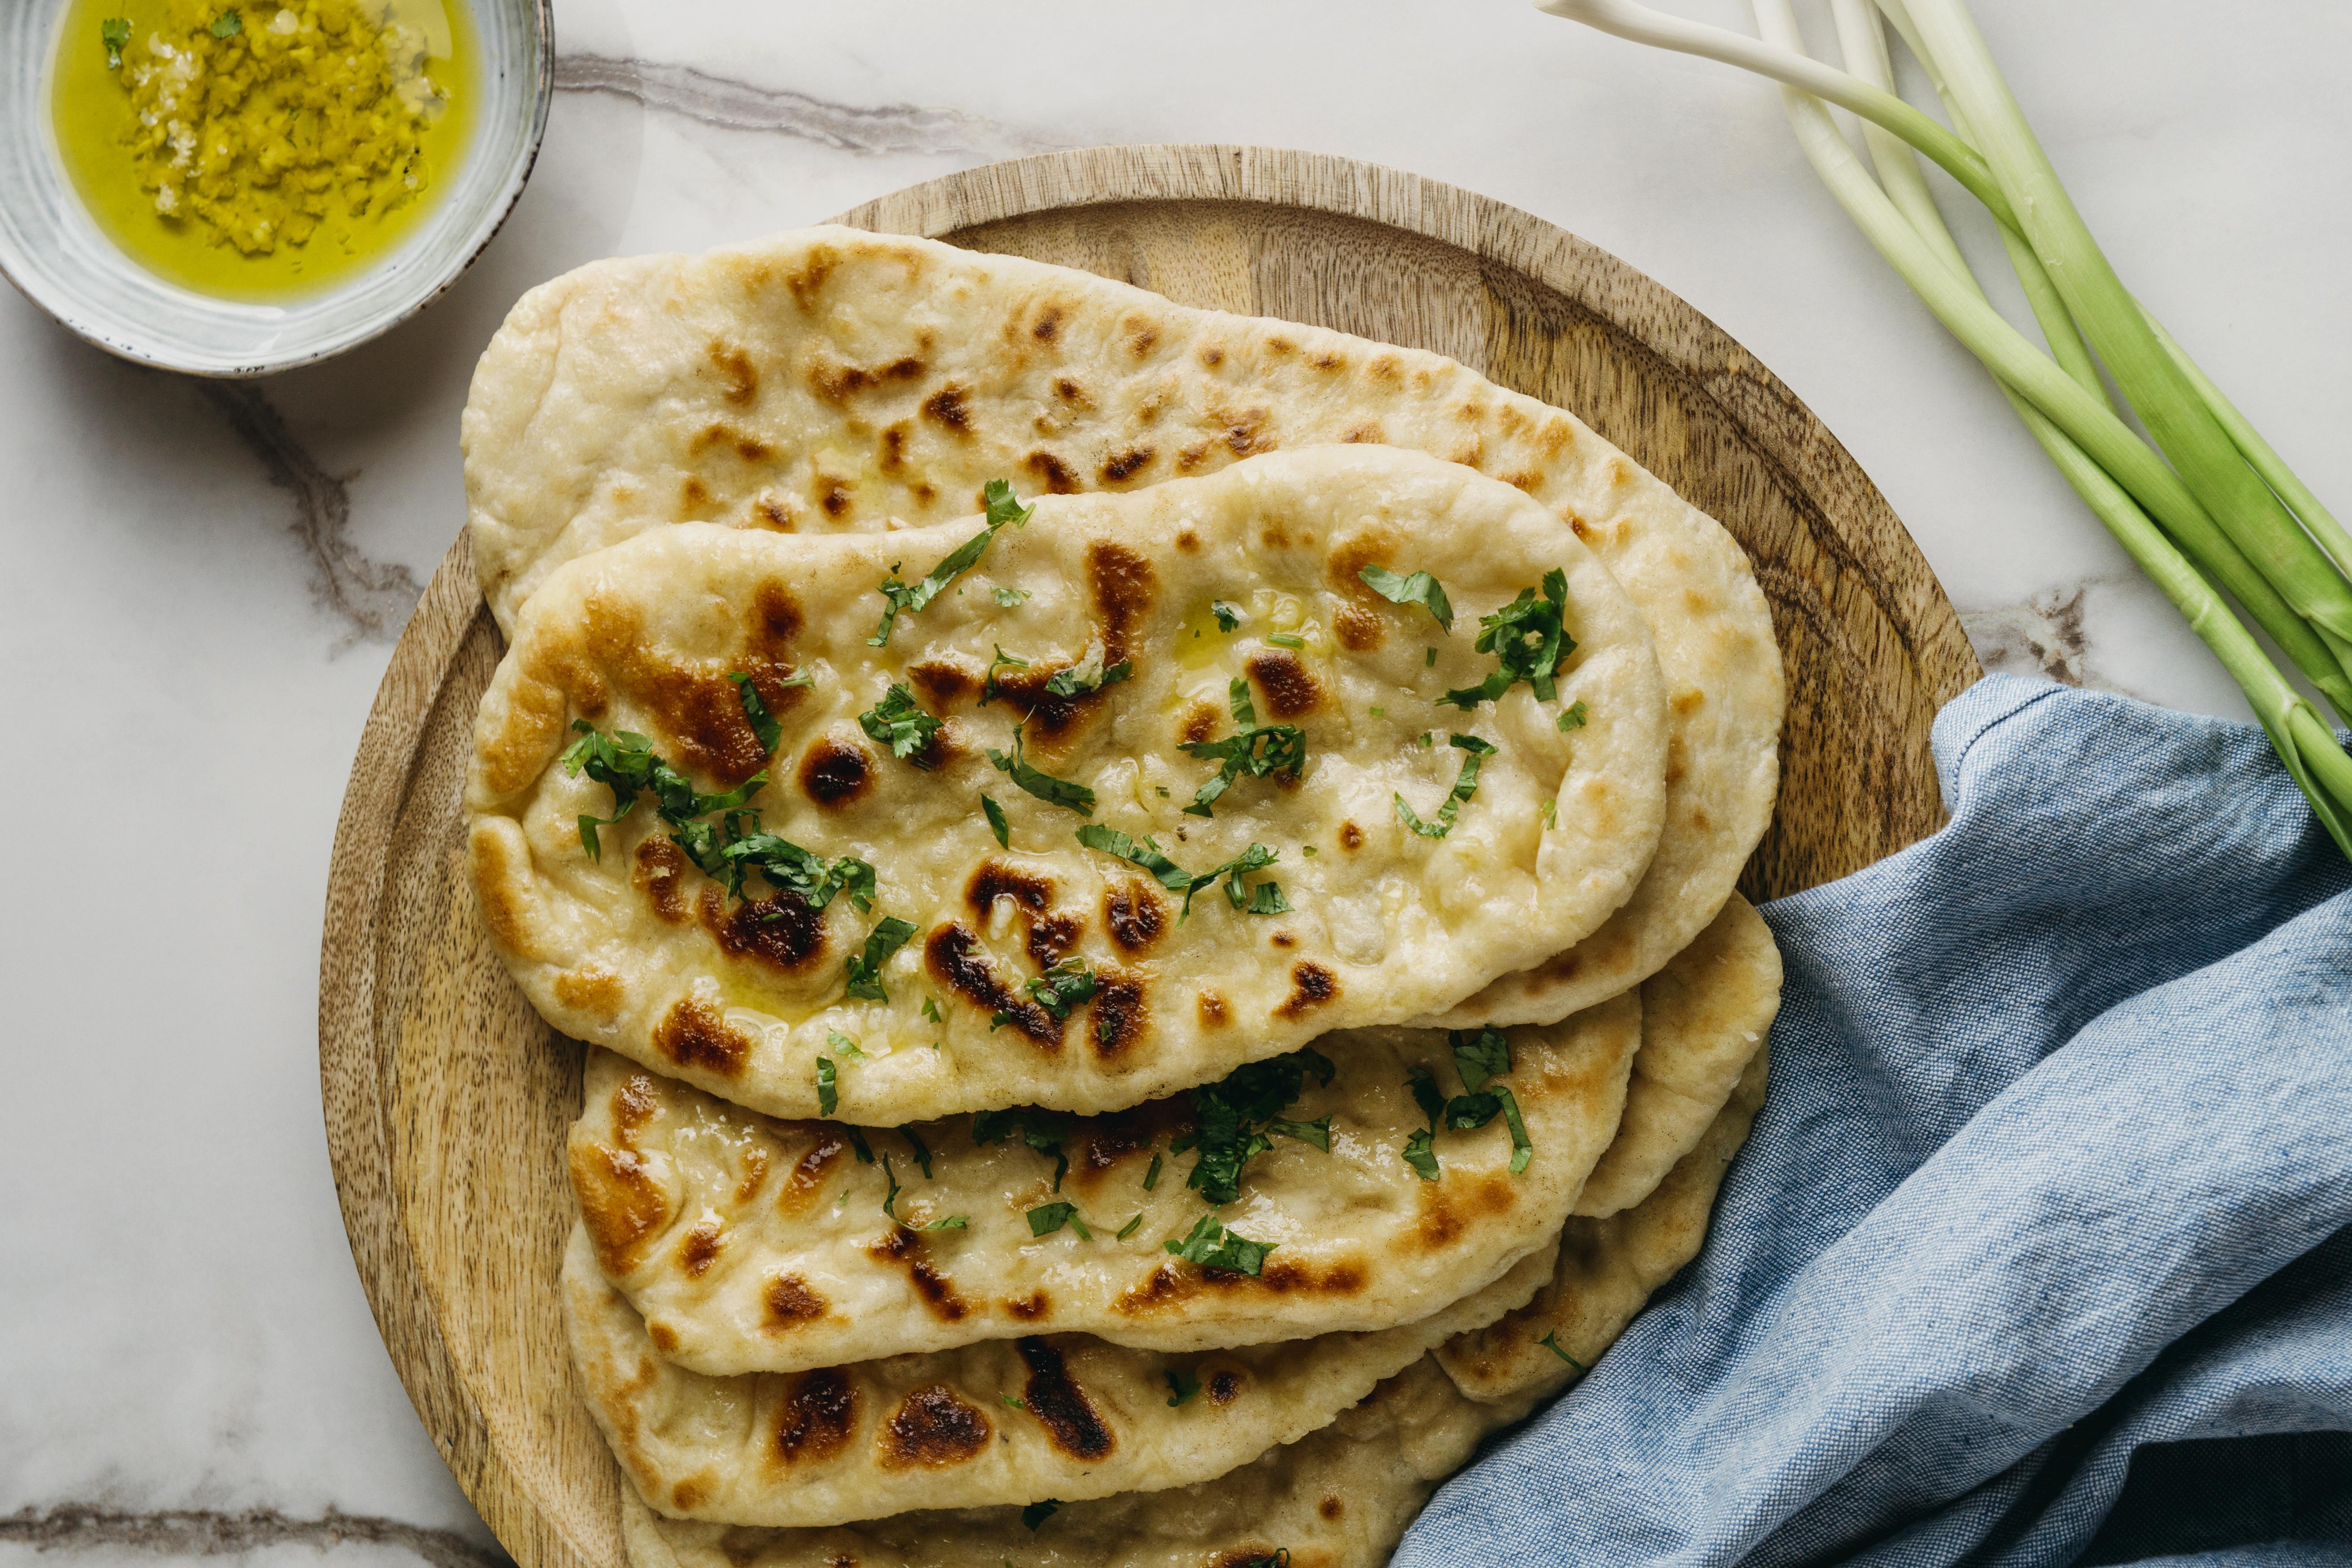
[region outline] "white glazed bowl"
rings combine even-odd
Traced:
[[[208,376],[258,376],[331,356],[376,337],[424,308],[457,279],[492,239],[523,188],[544,132],[552,87],[553,41],[550,0],[452,0],[468,5],[478,46],[478,112],[454,181],[401,244],[364,271],[282,304],[224,301],[159,279],[121,252],[85,209],[61,163],[52,126],[50,86],[60,0],[0,0],[0,273],[75,334],[125,359]]]

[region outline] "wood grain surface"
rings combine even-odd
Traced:
[[[1741,883],[1759,900],[1853,872],[1931,832],[1942,820],[1927,738],[1935,710],[1981,673],[1952,609],[1904,528],[1843,449],[1773,375],[1687,304],[1612,257],[1540,220],[1457,188],[1339,159],[1254,148],[1165,146],[1088,150],[1003,163],[920,185],[854,210],[836,221],[1076,266],[1157,290],[1181,303],[1286,318],[1448,354],[1500,384],[1571,410],[1729,528],[1754,557],[1787,664],[1789,701],[1779,814]],[[334,846],[321,957],[320,1063],[327,1130],[347,1231],[381,1331],[425,1425],[474,1503],[522,1568],[619,1568],[618,1474],[571,1383],[554,1281],[572,1209],[561,1150],[579,1104],[581,1047],[551,1035],[514,987],[484,937],[463,866],[459,795],[475,708],[502,651],[460,537],[442,563],[392,658],[353,765]]]

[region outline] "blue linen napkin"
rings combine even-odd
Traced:
[[[2352,870],[2314,822],[2257,730],[2039,682],[1990,678],[1945,709],[1933,731],[1949,826],[1862,874],[1765,907],[1787,964],[1768,1102],[1724,1187],[1707,1245],[1578,1386],[1445,1487],[1404,1541],[1397,1564],[2053,1564],[2153,1560],[2256,1565],[2352,1563]]]

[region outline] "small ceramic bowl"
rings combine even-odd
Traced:
[[[62,5],[58,0],[0,0],[0,269],[25,295],[84,340],[126,359],[201,375],[232,377],[265,374],[332,356],[376,337],[417,312],[450,286],[485,248],[520,195],[544,133],[554,78],[551,0],[451,0],[468,5],[478,46],[477,105],[469,144],[448,187],[413,230],[375,264],[332,285],[278,302],[255,303],[210,298],[160,279],[123,254],[101,231],[73,188],[58,150],[51,121],[50,78]]]

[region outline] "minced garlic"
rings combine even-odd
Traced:
[[[446,93],[425,73],[425,42],[417,28],[379,21],[350,0],[307,0],[289,7],[224,8],[214,0],[168,0],[163,23],[131,37],[121,51],[120,79],[130,94],[134,119],[122,136],[156,214],[188,223],[249,257],[302,245],[333,211],[362,217],[389,211],[422,190],[427,174],[421,138],[446,104]]]

